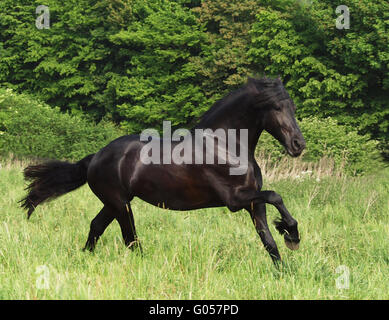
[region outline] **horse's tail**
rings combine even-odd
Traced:
[[[27,187],[28,192],[27,196],[20,201],[22,207],[28,211],[27,216],[28,219],[37,206],[44,201],[56,198],[78,188],[87,182],[87,170],[90,162],[95,154],[91,154],[76,163],[72,163],[55,160],[41,164],[28,166],[24,171],[24,176],[26,180],[30,180],[31,182]]]

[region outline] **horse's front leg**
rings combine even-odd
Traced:
[[[285,243],[288,248],[292,250],[297,250],[299,247],[300,237],[299,239],[298,225],[297,221],[293,218],[286,208],[280,195],[273,191],[260,191],[259,194],[259,199],[267,203],[274,205],[281,214],[281,220],[275,222],[276,228],[284,237]]]
[[[281,258],[276,244],[270,231],[267,223],[266,210],[266,206],[264,202],[260,203],[254,202],[249,207],[245,208],[250,214],[257,232],[261,239],[264,246],[270,255],[272,259],[274,264],[277,265],[281,260]]]

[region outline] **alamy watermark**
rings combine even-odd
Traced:
[[[163,137],[161,138],[157,130],[153,129],[147,129],[142,132],[140,136],[140,140],[147,143],[141,148],[140,159],[143,164],[217,164],[228,164],[231,166],[229,170],[231,175],[242,175],[247,172],[248,164],[248,129],[242,129],[238,130],[234,129],[195,129],[191,131],[184,129],[175,130],[172,135],[171,121],[163,121]]]
[[[48,6],[43,5],[39,5],[36,9],[36,14],[40,15],[37,17],[35,22],[36,28],[41,29],[39,30],[45,29],[49,29],[50,27],[50,11]]]
[[[340,274],[335,280],[336,288],[341,290],[342,289],[349,289],[350,285],[350,271],[348,267],[344,265],[340,265],[335,269],[335,273]]]
[[[44,289],[49,289],[50,285],[50,271],[48,267],[49,266],[43,265],[39,265],[41,266],[37,266],[36,269],[35,273],[37,274],[36,284],[36,288],[41,290]]]
[[[342,14],[336,18],[336,28],[340,30],[345,29],[350,29],[350,11],[347,5],[340,5],[336,8],[335,12],[338,14]]]

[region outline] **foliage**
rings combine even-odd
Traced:
[[[38,30],[35,26],[34,12],[39,1],[34,1],[27,6],[23,1],[3,0],[0,5],[0,11],[5,13],[4,18],[0,19],[1,58],[0,65],[0,81],[3,85],[39,95],[45,101],[76,113],[83,111],[97,120],[107,115],[120,123],[130,132],[136,132],[146,127],[161,125],[161,119],[170,120],[175,124],[185,124],[201,113],[208,104],[198,85],[193,66],[189,61],[189,57],[198,53],[203,36],[199,26],[185,1],[177,2],[155,0],[147,2],[139,0],[109,0],[97,1],[89,0],[65,1],[50,0],[45,3],[50,9],[51,27],[46,30]]]
[[[110,123],[103,121],[96,125],[81,117],[62,113],[58,108],[53,108],[24,94],[17,94],[10,89],[0,89],[0,156],[13,155],[19,157],[33,157],[78,160],[90,153],[95,153],[113,139],[121,135],[120,131]]]
[[[0,21],[1,56],[0,67],[0,81],[4,86],[35,94],[50,104],[58,106],[63,110],[72,110],[75,114],[85,110],[91,116],[101,116],[112,111],[109,107],[102,103],[101,95],[105,87],[108,72],[112,72],[115,67],[109,48],[109,44],[106,40],[106,33],[109,33],[109,24],[105,19],[108,1],[72,0],[66,2],[53,0],[49,0],[44,3],[50,8],[50,28],[41,30],[35,27],[35,9],[42,1],[20,1],[3,0],[0,4],[0,10],[2,14]]]
[[[202,79],[202,85],[207,96],[212,98],[214,101],[222,95],[246,82],[247,78],[255,67],[249,60],[247,56],[247,52],[251,39],[249,33],[251,26],[256,20],[256,16],[263,7],[254,0],[233,0],[229,1],[221,0],[206,0],[201,2],[201,6],[193,9],[198,17],[198,21],[205,27],[205,37],[200,54],[192,58],[198,74]]]
[[[200,44],[204,37],[201,29],[190,11],[178,3],[169,1],[153,1],[145,3],[142,0],[142,6],[138,8],[147,12],[141,15],[134,7],[135,21],[130,24],[115,34],[108,38],[118,53],[116,61],[121,61],[122,73],[113,74],[111,80],[108,82],[106,92],[115,102],[123,119],[121,124],[129,132],[138,132],[146,127],[161,128],[163,120],[170,120],[173,126],[179,125],[190,125],[191,121],[205,111],[209,105],[196,78],[194,64],[190,62],[190,57],[197,55],[200,50]]]
[[[263,66],[266,73],[279,74],[287,81],[287,87],[299,108],[299,117],[314,115],[322,117],[335,117],[340,123],[354,126],[362,133],[368,133],[388,144],[389,130],[389,31],[389,2],[382,0],[373,2],[366,0],[350,0],[341,2],[350,8],[350,29],[338,30],[335,26],[336,13],[333,1],[321,0],[298,5],[294,2],[289,2],[288,9],[278,10],[271,8],[261,11],[252,27],[251,33],[252,41],[248,54],[251,61]]]
[[[280,75],[297,106],[299,119],[313,116],[336,119],[340,124],[353,127],[361,134],[367,134],[380,141],[380,149],[389,152],[389,31],[389,5],[387,1],[347,0],[342,3],[350,8],[351,23],[350,29],[338,30],[335,26],[336,15],[334,1],[326,0],[299,1],[295,0],[230,0],[182,0],[178,1],[158,0],[72,0],[66,1],[48,0],[44,3],[50,8],[50,29],[38,30],[35,26],[35,8],[42,3],[37,0],[1,0],[0,5],[0,84],[18,91],[32,93],[48,104],[74,114],[81,114],[98,121],[103,118],[112,120],[131,134],[150,127],[161,129],[162,120],[170,120],[174,126],[191,127],[200,115],[211,106],[214,101],[244,83],[248,75]]]
[[[312,162],[317,161],[324,157],[333,159],[338,168],[344,167],[345,171],[350,174],[361,174],[381,167],[380,154],[378,148],[378,141],[373,140],[367,135],[361,135],[353,128],[349,126],[341,125],[333,118],[320,119],[316,117],[309,117],[299,121],[299,125],[307,144],[306,149],[303,154],[303,160]],[[257,152],[265,155],[269,155],[273,161],[277,161],[284,157],[286,153],[284,149],[277,140],[276,140],[269,134],[265,132],[261,136],[257,148]]]

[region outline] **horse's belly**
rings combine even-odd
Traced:
[[[139,193],[135,195],[145,201],[158,207],[167,209],[176,210],[190,210],[209,207],[220,206],[221,204],[211,190],[204,190],[193,188],[187,188],[183,187],[179,189],[173,188],[166,189],[162,188],[155,189],[153,193]]]
[[[186,170],[175,170],[173,175],[171,170],[154,170],[150,167],[146,174],[141,174],[132,186],[133,194],[143,200],[158,207],[175,210],[190,210],[209,207],[221,206],[218,196],[208,182],[202,179],[200,175],[192,174]]]

